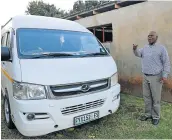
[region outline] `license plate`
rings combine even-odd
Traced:
[[[99,118],[99,111],[95,111],[95,112],[90,113],[75,117],[74,118],[74,124],[75,126],[83,124],[97,119]]]

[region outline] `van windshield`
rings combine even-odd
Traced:
[[[71,31],[58,30],[40,29],[18,29],[17,32],[17,39],[18,53],[20,58],[31,58],[52,57],[87,57],[92,56],[90,57],[97,56],[107,56],[108,54],[106,51],[98,41],[94,35],[90,33],[79,32]]]

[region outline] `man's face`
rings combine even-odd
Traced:
[[[157,40],[157,34],[154,32],[150,32],[148,36],[148,40],[149,44],[154,44]]]

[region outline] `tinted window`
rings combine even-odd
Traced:
[[[2,35],[1,40],[1,48],[3,45],[4,35],[3,37]]]
[[[11,44],[10,39],[10,32],[8,32],[7,35],[6,42],[6,46],[9,47],[10,47]]]
[[[6,33],[2,35],[1,40],[1,47],[5,47],[6,45],[5,39],[6,35]]]
[[[26,56],[31,56],[39,54],[46,52],[54,53],[57,52],[79,52],[94,53],[98,53],[102,52],[106,53],[106,52],[99,42],[97,40],[94,35],[90,34],[92,33],[88,33],[69,31],[55,30],[35,29],[18,29],[17,32],[17,39],[18,49],[19,55],[23,57]]]

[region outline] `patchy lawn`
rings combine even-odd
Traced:
[[[172,104],[162,102],[162,111],[160,123],[158,126],[153,126],[150,121],[146,122],[142,122],[138,120],[138,117],[142,114],[144,106],[143,99],[132,96],[125,94],[121,94],[121,105],[118,111],[115,113],[111,115],[101,119],[99,121],[95,121],[78,127],[74,129],[72,128],[63,131],[52,133],[48,135],[39,137],[36,138],[41,139],[74,139],[94,139],[92,138],[101,139],[132,139],[130,138],[139,139],[172,139]],[[3,114],[2,113],[1,124],[1,138],[4,139],[15,139],[26,138],[19,134],[20,133],[16,130],[9,130],[5,125],[2,119],[4,118]]]

